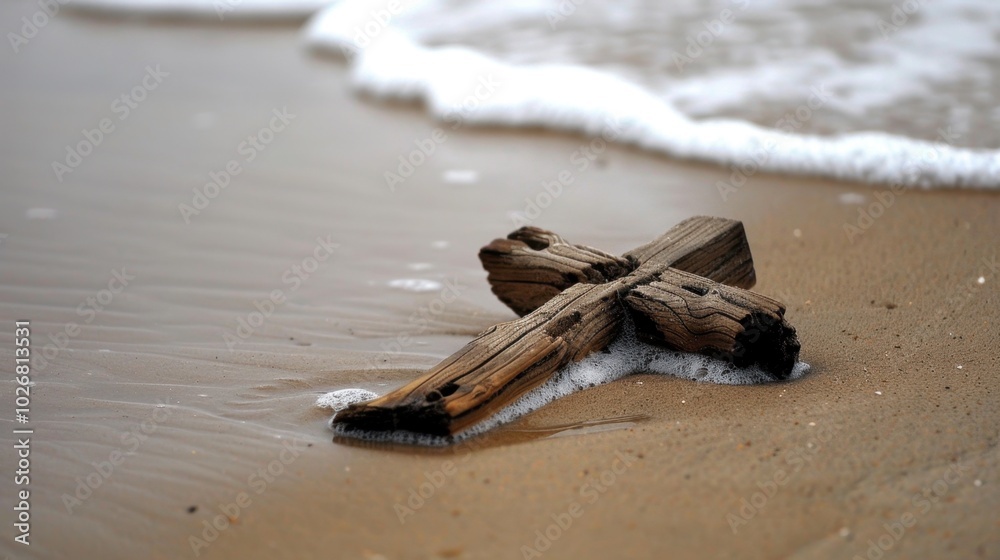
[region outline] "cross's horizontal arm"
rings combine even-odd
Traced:
[[[488,281],[497,297],[520,316],[528,314],[570,286],[577,283],[600,283],[624,276],[642,264],[668,266],[702,276],[720,283],[747,289],[755,284],[755,276],[752,258],[742,223],[738,221],[712,217],[693,217],[680,223],[652,242],[618,257],[590,247],[571,244],[556,234],[534,227],[524,227],[512,233],[505,239],[497,239],[481,249],[479,257],[488,274]]]

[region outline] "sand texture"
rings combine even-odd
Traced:
[[[902,192],[852,240],[843,228],[878,199],[872,187],[760,174],[724,198],[715,187],[731,171],[611,147],[584,170],[570,160],[585,138],[534,131],[441,128],[446,138],[407,181],[389,190],[382,175],[439,126],[414,107],[386,104],[352,95],[344,63],[303,52],[296,27],[128,23],[62,15],[19,53],[2,55],[0,254],[0,357],[12,365],[14,320],[31,320],[34,349],[46,360],[34,363],[31,547],[12,541],[13,382],[2,390],[4,531],[0,552],[12,558],[389,558],[687,558],[868,558],[870,547],[887,544],[884,558],[999,558],[1000,479],[998,475],[1000,258],[1000,197],[977,192]],[[417,376],[492,324],[515,317],[492,295],[476,257],[479,246],[516,228],[510,212],[522,212],[564,170],[573,180],[532,223],[616,254],[640,245],[692,214],[718,215],[743,220],[755,259],[759,292],[784,301],[812,372],[793,382],[748,387],[715,385],[656,375],[638,375],[569,396],[455,449],[433,450],[332,440],[327,413],[312,405],[320,393],[353,386],[383,393]],[[52,165],[106,117],[116,126],[77,167],[57,180]],[[233,159],[242,169],[195,215],[179,210]],[[113,101],[142,82],[150,66],[169,74],[122,120]],[[273,122],[277,110],[289,121],[250,162],[240,143]],[[88,305],[117,277],[132,277],[106,304]],[[4,21],[16,21],[31,5],[3,4]],[[432,280],[426,292],[403,289],[405,279]],[[272,309],[261,324],[240,330],[257,309]],[[117,451],[122,459],[107,477],[97,471]],[[474,170],[476,182],[448,181],[457,176],[455,170]]]

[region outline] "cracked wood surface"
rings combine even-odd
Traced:
[[[784,308],[778,301],[744,290],[755,282],[752,258],[741,222],[721,218],[695,217],[682,222],[654,241],[618,257],[590,247],[571,244],[556,234],[536,228],[521,228],[504,239],[495,240],[481,250],[480,257],[496,296],[522,317],[493,326],[419,378],[375,400],[350,406],[336,415],[334,424],[345,430],[386,431],[402,430],[437,436],[451,436],[484,419],[550,378],[562,366],[605,348],[617,335],[628,316],[635,322],[640,339],[676,350],[706,354],[742,366],[756,364],[779,380],[788,376],[798,356],[798,344],[794,330],[783,320]]]

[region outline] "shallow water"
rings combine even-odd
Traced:
[[[355,88],[378,97],[420,101],[437,118],[456,128],[467,125],[536,126],[577,132],[675,157],[712,162],[744,175],[765,171],[910,187],[937,188],[1000,188],[997,94],[999,9],[989,0],[876,2],[789,0],[658,3],[524,0],[500,5],[485,2],[344,0],[317,11],[303,31],[309,47],[345,56],[351,62]],[[172,14],[227,20],[208,0],[194,0],[171,6],[152,0],[79,0],[76,8],[108,10],[122,14]],[[232,9],[241,16],[273,21],[277,14],[301,15],[301,6],[261,0]],[[426,152],[441,139],[426,139]]]
[[[512,162],[539,155],[539,147],[510,146],[502,133],[466,134],[448,144],[395,193],[385,186],[381,172],[434,127],[419,113],[357,103],[342,71],[328,61],[306,58],[296,47],[297,30],[190,28],[173,24],[124,26],[110,20],[60,18],[19,57],[5,59],[4,105],[0,125],[21,133],[2,137],[5,177],[0,215],[0,315],[7,321],[30,319],[36,353],[31,424],[38,434],[35,534],[47,556],[72,553],[97,558],[111,541],[124,557],[146,557],[155,526],[173,535],[180,550],[187,551],[186,534],[197,534],[201,515],[186,513],[190,506],[215,507],[246,486],[247,477],[277,456],[283,444],[312,445],[331,462],[346,460],[348,446],[331,445],[327,413],[312,406],[319,393],[355,385],[382,393],[413,378],[490,325],[513,317],[491,294],[475,255],[481,245],[516,228],[512,217],[542,190],[542,181],[570,166],[569,157],[580,141],[556,136],[541,141],[546,158],[534,183],[513,179],[516,166],[496,166],[497,152]],[[696,211],[719,204],[711,192],[694,199],[670,190],[637,191],[628,200],[603,198],[605,171],[594,166],[539,219],[573,239],[605,241],[608,250],[630,249]],[[149,64],[171,74],[81,163],[58,182],[51,166],[104,117],[114,118],[110,103],[140,82]],[[239,143],[268,123],[277,107],[296,115],[288,126],[196,215],[180,211],[238,154]],[[126,457],[109,478],[97,471],[116,449]],[[479,171],[476,183],[447,181],[455,168]],[[115,275],[127,277],[127,285],[107,301],[104,292]],[[92,77],[100,60],[116,60],[116,70]],[[669,210],[634,215],[634,201]],[[454,292],[459,299],[439,308],[442,294]],[[355,111],[341,112],[338,103],[353,103]],[[622,229],[625,220],[645,227]]]
[[[981,123],[998,116],[991,104],[997,68],[995,28],[998,11],[984,0],[945,4],[879,5],[885,15],[838,2],[771,1],[759,6],[743,0],[711,4],[673,4],[665,9],[647,2],[627,3],[518,2],[501,8],[484,3],[418,2],[402,12],[366,0],[350,0],[319,12],[306,27],[306,38],[314,47],[346,55],[352,64],[355,84],[362,90],[383,97],[421,100],[437,118],[457,127],[466,124],[548,127],[638,146],[675,157],[715,162],[745,175],[762,170],[904,186],[997,188],[1000,184],[1000,157]]]
[[[174,558],[195,556],[190,542],[243,491],[254,500],[201,556],[307,558],[338,551],[357,557],[417,558],[457,554],[490,558],[512,553],[622,451],[644,456],[553,556],[613,555],[631,547],[703,558],[718,545],[747,557],[791,556],[805,542],[850,558],[857,542],[877,537],[887,512],[958,455],[979,466],[985,489],[966,484],[953,490],[959,506],[925,518],[900,551],[937,551],[953,545],[972,556],[996,508],[995,406],[981,395],[995,390],[990,360],[997,336],[984,312],[996,305],[995,277],[980,266],[997,234],[995,200],[982,193],[908,193],[853,246],[839,228],[874,200],[866,187],[760,175],[727,200],[713,186],[728,173],[715,167],[653,158],[639,151],[611,146],[581,170],[571,159],[589,141],[556,133],[467,128],[455,131],[404,184],[390,191],[382,175],[439,125],[412,107],[372,103],[353,94],[346,66],[302,52],[298,26],[266,28],[110,21],[65,15],[56,18],[19,55],[2,57],[0,122],[4,177],[0,192],[0,319],[31,321],[37,361],[33,394],[33,539],[28,558]],[[333,439],[315,397],[344,386],[383,392],[422,373],[488,326],[513,316],[490,292],[475,254],[481,245],[514,229],[524,216],[575,241],[622,253],[695,214],[723,215],[745,221],[758,268],[759,291],[784,300],[817,372],[793,384],[732,387],[648,375],[578,393],[483,437],[481,447],[442,451],[372,449]],[[815,441],[809,422],[841,430],[826,454],[754,522],[762,529],[731,537],[724,516],[775,465],[770,446],[803,450]],[[139,83],[150,64],[171,74],[61,183],[51,167],[111,110],[112,102]],[[180,209],[239,153],[238,146],[285,106],[296,118],[198,214],[185,221]],[[447,458],[462,453],[460,476],[403,526],[392,509]],[[942,334],[924,320],[969,279],[979,289]],[[405,288],[456,283],[462,296],[438,312],[429,311],[442,292]],[[36,9],[33,2],[0,4],[3,21],[16,21]],[[127,287],[94,310],[115,274],[133,276]],[[554,201],[540,196],[563,171],[574,180]],[[870,512],[870,526],[852,525],[853,542],[837,536],[845,521]],[[338,246],[304,278],[293,268],[307,269],[328,238]],[[256,317],[276,289],[285,297],[258,327]],[[905,372],[883,355],[886,350],[917,356]],[[9,382],[3,392],[4,427],[13,426]],[[126,458],[107,478],[101,472],[116,451]],[[281,473],[259,494],[260,469]],[[937,536],[956,525],[968,533],[948,542]],[[17,557],[25,552],[3,539],[0,552]],[[931,347],[910,347],[911,333],[920,332]],[[12,466],[13,447],[4,445],[0,457]],[[279,459],[290,446],[298,454],[287,465]]]

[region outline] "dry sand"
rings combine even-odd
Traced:
[[[12,542],[13,447],[2,445],[4,536],[0,549],[13,558],[525,558],[688,558],[855,558],[882,542],[885,558],[1000,558],[997,377],[1000,197],[976,192],[903,192],[852,244],[842,226],[858,217],[857,192],[868,206],[876,200],[870,187],[758,174],[725,201],[713,186],[729,172],[615,147],[584,172],[569,161],[584,139],[535,131],[451,130],[434,155],[392,193],[382,175],[437,126],[417,108],[381,104],[352,95],[344,64],[303,53],[296,28],[127,23],[59,15],[16,56],[2,55],[2,198],[0,217],[0,311],[4,362],[12,364],[14,319],[30,319],[36,356],[73,322],[79,326],[44,367],[36,361],[32,399],[31,547]],[[479,246],[514,229],[509,215],[542,192],[541,183],[569,169],[575,181],[535,222],[576,241],[620,252],[636,246],[692,214],[727,215],[745,222],[757,266],[758,290],[785,300],[813,372],[796,382],[754,387],[718,386],[643,374],[573,395],[457,449],[431,450],[334,442],[313,399],[322,392],[356,385],[383,392],[414,377],[493,323],[513,317],[491,294],[475,256]],[[410,318],[440,296],[389,288],[387,282],[404,277],[457,282],[460,297],[422,327]],[[187,225],[177,208],[233,158],[244,163],[242,173]],[[60,183],[50,165],[107,116],[116,129]],[[246,163],[237,146],[284,107],[296,117],[254,161]],[[148,64],[170,74],[122,121],[112,101],[141,82]],[[288,299],[230,351],[224,339],[275,289]],[[328,237],[339,247],[297,287],[281,278]],[[99,298],[117,270],[135,276],[100,312],[87,312],[87,298]],[[441,178],[450,169],[477,170],[476,184],[450,184]],[[6,383],[1,404],[7,434],[13,427],[13,383]],[[34,8],[26,2],[1,6],[4,21],[13,22]],[[118,463],[106,478],[96,470],[113,457]],[[399,353],[381,349],[406,334]]]

